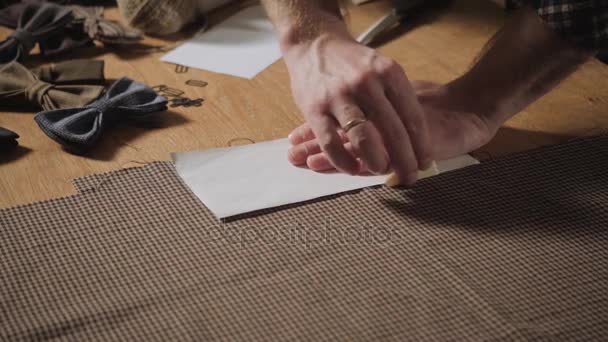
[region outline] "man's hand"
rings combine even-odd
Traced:
[[[500,124],[481,114],[472,112],[472,109],[467,109],[467,102],[458,91],[454,91],[448,87],[424,81],[412,81],[419,100],[426,115],[431,139],[430,143],[432,155],[441,160],[467,153],[483,145],[494,135]],[[288,157],[291,163],[298,166],[306,165],[311,169],[317,171],[325,171],[334,169],[332,162],[321,149],[313,131],[308,124],[304,124],[293,131],[289,138],[293,146],[289,150]],[[341,133],[343,147],[358,157],[357,151],[347,136]],[[368,171],[363,167],[361,173]]]
[[[315,135],[320,148],[338,170],[353,174],[359,173],[360,167],[354,155],[359,157],[367,169],[374,173],[385,173],[392,169],[398,174],[400,180],[408,184],[415,183],[418,169],[428,167],[430,163],[429,138],[425,117],[406,75],[397,63],[355,42],[346,32],[324,34],[310,42],[289,48],[284,56],[290,72],[294,98]],[[346,133],[355,154],[346,150],[338,133],[340,128],[357,119],[368,119],[363,123],[355,126]]]
[[[296,102],[306,117],[308,128],[301,128],[292,135],[292,141],[306,149],[305,154],[292,150],[290,158],[296,165],[307,161],[315,170],[319,166],[332,167],[352,174],[360,172],[363,167],[376,174],[394,170],[402,184],[412,184],[416,179],[417,171],[430,165],[432,160],[445,158],[471,151],[489,140],[501,124],[549,91],[595,53],[583,50],[565,40],[539,19],[534,10],[526,7],[513,16],[488,44],[487,48],[471,70],[445,86],[418,85],[418,97],[403,71],[395,62],[356,42],[351,38],[341,18],[337,1],[315,0],[262,0],[277,30],[282,51],[291,76],[292,88]],[[352,122],[360,123],[341,136],[340,129]]]
[[[392,169],[403,183],[410,184],[416,181],[417,171],[428,167],[432,161],[429,149],[429,135],[422,109],[402,68],[391,59],[381,56],[374,50],[357,43],[350,35],[345,24],[341,19],[337,1],[315,0],[291,0],[287,1],[263,0],[269,15],[276,27],[285,61],[289,70],[294,98],[316,137],[320,147],[338,170],[352,174],[360,172],[360,166],[355,156],[344,148],[338,130],[350,123],[357,122],[346,134],[358,156],[368,170],[374,173],[385,173]]]

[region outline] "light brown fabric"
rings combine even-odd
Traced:
[[[3,106],[15,106],[27,104],[36,105],[45,110],[76,107],[81,107],[96,99],[104,90],[104,86],[92,85],[57,85],[40,80],[37,76],[22,65],[17,62],[11,62],[0,67],[0,98]],[[80,62],[76,64],[81,67],[83,66]]]
[[[118,22],[106,19],[103,17],[104,8],[99,6],[88,7],[78,6],[69,6],[74,16],[75,25],[81,25],[85,33],[92,39],[108,44],[135,44],[143,38],[142,33],[138,30],[125,27]]]
[[[80,194],[0,211],[0,306],[5,314],[0,321],[0,340],[18,341],[53,340],[101,341],[114,340],[174,341],[603,341],[608,334],[608,221],[608,136],[599,136],[489,162],[424,180],[411,190],[374,188],[248,215],[221,224],[181,182],[168,161],[75,180]]]
[[[55,84],[102,84],[105,82],[104,69],[104,60],[71,60],[69,61],[49,64],[38,67],[31,70],[36,77],[43,81]]]
[[[158,0],[116,0],[121,13],[126,19],[130,25],[143,31],[152,34],[165,35],[177,32],[189,23],[193,22],[198,16],[196,0],[174,0],[170,1]]]

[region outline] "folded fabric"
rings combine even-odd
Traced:
[[[77,49],[87,47],[94,46],[93,41],[81,30],[75,30],[70,28],[70,23],[57,33],[51,36],[44,41],[40,42],[40,46],[41,52],[44,56],[49,57],[65,54]]]
[[[17,138],[19,138],[19,136],[15,133],[7,129],[0,127],[0,150],[6,150],[14,147],[18,145]]]
[[[3,104],[14,105],[19,105],[32,104],[40,106],[45,110],[83,106],[98,98],[103,91],[105,87],[97,85],[59,85],[43,81],[22,65],[15,61],[0,66],[0,98]],[[61,70],[70,69],[68,61],[61,66]],[[44,77],[50,76],[51,78],[62,79],[62,75],[44,75]],[[82,68],[82,61],[75,63]],[[93,63],[94,67],[99,63]],[[68,78],[76,78],[68,75]]]
[[[195,0],[176,0],[172,1],[158,0],[118,0],[117,2],[120,12],[130,25],[142,30],[147,33],[162,35],[172,34],[182,29],[185,25],[194,21],[199,15],[196,2]]]
[[[72,84],[102,84],[105,82],[104,71],[104,60],[72,60],[70,61],[45,65],[31,70],[34,75],[42,81],[57,85]]]
[[[28,57],[31,50],[35,47],[36,43],[41,43],[40,48],[43,53],[47,50],[57,50],[56,42],[51,42],[51,45],[42,43],[48,43],[46,40],[64,29],[66,25],[72,21],[73,17],[69,8],[57,5],[46,3],[38,5],[26,3],[19,17],[16,30],[9,35],[4,41],[0,42],[0,64],[9,62],[15,60],[22,60]]]
[[[116,0],[43,0],[46,2],[51,2],[59,4],[79,4],[89,6],[116,5]],[[27,0],[0,0],[0,8],[9,6],[10,5],[21,2],[26,1]]]
[[[93,45],[93,42],[89,36],[83,32],[82,25],[77,30],[71,27],[75,20],[72,15],[72,20],[54,34],[39,42],[42,54],[49,56],[57,55],[63,53],[79,48]],[[22,0],[22,1],[6,7],[0,10],[0,25],[6,26],[14,29],[18,26],[18,21],[27,5],[38,10],[47,1],[41,0]],[[58,5],[56,7],[64,7]],[[71,12],[71,9],[67,9]]]
[[[103,17],[104,8],[99,6],[93,7],[69,6],[74,16],[74,20],[73,27],[80,26],[84,33],[86,33],[90,38],[106,44],[130,44],[135,43],[142,39],[142,33],[138,30],[128,28],[124,27],[116,21],[108,20]]]
[[[47,1],[51,1],[56,3],[68,5],[69,4],[76,4],[80,5],[91,6],[116,5],[116,1],[114,0],[44,0]]]
[[[105,19],[103,15],[105,9],[101,6],[85,7],[76,5],[66,6],[60,6],[70,11],[73,18],[64,28],[52,36],[46,41],[40,44],[45,47],[45,55],[63,52],[68,50],[85,46],[92,45],[92,40],[97,40],[105,44],[131,44],[136,43],[142,39],[142,33],[138,30],[127,28],[115,21]],[[38,9],[46,2],[42,0],[25,0],[0,10],[0,24],[6,26],[13,28],[17,27],[18,19],[24,11],[27,5]]]
[[[8,27],[14,29],[16,28],[20,17],[23,12],[24,7],[28,4],[23,1],[12,4],[4,6],[0,5],[0,25]]]
[[[203,24],[206,23],[206,13],[216,8],[235,0],[175,0],[171,1],[161,0],[117,0],[118,7],[121,13],[130,25],[144,31],[144,32],[159,35],[166,35],[174,33],[180,30],[188,24],[195,22]]]
[[[166,110],[167,99],[159,95],[151,88],[143,84],[127,78],[121,78],[115,82],[101,98],[83,107],[48,111],[39,113],[35,116],[35,120],[43,131],[51,138],[59,143],[69,150],[76,153],[83,153],[95,143],[106,128],[119,122],[137,121],[144,122],[153,118],[152,114]]]

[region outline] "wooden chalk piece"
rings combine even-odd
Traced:
[[[433,161],[430,167],[425,170],[419,170],[418,173],[418,180],[429,177],[434,176],[440,173],[437,165],[435,161]],[[397,176],[394,172],[390,174],[385,182],[385,185],[391,187],[397,187],[401,185]]]
[[[394,172],[390,174],[385,182],[385,185],[389,187],[398,187],[400,184],[399,180],[396,174]]]

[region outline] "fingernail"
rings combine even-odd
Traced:
[[[300,165],[305,163],[306,161],[305,156],[301,156],[303,155],[297,153],[298,151],[294,147],[290,147],[288,150],[288,160],[293,164]]]

